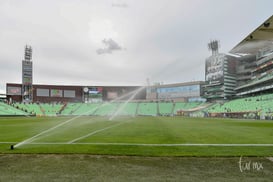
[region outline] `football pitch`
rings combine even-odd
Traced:
[[[65,117],[28,117],[0,118],[0,153],[35,153],[88,154],[119,155],[154,156],[243,156],[273,156],[273,121],[221,119],[173,117],[118,117],[110,120],[106,117],[96,117],[78,116],[73,118]],[[14,150],[9,149],[12,144],[14,146]]]
[[[65,117],[24,117],[0,118],[0,181],[219,181],[271,181],[273,176],[273,121],[267,121],[223,119],[168,117],[118,117],[111,120],[106,117],[86,117],[78,116],[73,118]],[[9,149],[12,144],[14,149]]]

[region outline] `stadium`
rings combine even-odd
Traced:
[[[27,154],[34,161],[38,160],[37,154],[83,154],[114,157],[110,161],[114,168],[105,170],[116,171],[115,167],[126,168],[116,160],[115,156],[120,156],[124,160],[131,160],[137,163],[140,157],[163,157],[159,159],[171,160],[165,164],[170,168],[176,167],[180,170],[188,171],[174,161],[183,161],[189,164],[193,160],[167,157],[198,157],[202,158],[211,157],[238,157],[230,160],[237,165],[237,158],[243,156],[250,160],[259,160],[263,165],[264,173],[258,174],[258,178],[265,173],[272,178],[272,161],[265,158],[273,155],[273,91],[273,16],[271,16],[245,38],[228,53],[219,53],[219,42],[215,40],[209,42],[208,46],[213,55],[205,59],[205,76],[204,80],[170,84],[151,84],[148,79],[146,85],[125,86],[77,85],[43,85],[33,83],[33,71],[32,48],[29,44],[25,46],[24,57],[22,64],[22,83],[6,83],[6,95],[1,95],[0,110],[0,153],[9,155],[16,154]],[[216,158],[213,162],[204,161],[201,165],[206,167],[207,163],[217,166],[224,161]],[[146,159],[147,165],[156,166],[158,161]],[[27,159],[18,156],[23,163],[27,163]],[[78,160],[83,162],[81,168],[87,165],[83,160]],[[96,163],[97,158],[91,158],[92,162]],[[222,174],[226,180],[229,174]],[[147,173],[154,173],[159,176],[154,170]],[[49,165],[53,165],[54,161],[51,161]],[[36,180],[40,178],[38,173]],[[100,177],[99,182],[104,180]],[[230,174],[236,175],[234,171]],[[188,169],[193,170],[194,166]],[[251,174],[248,179],[254,176]],[[212,171],[217,171],[216,167]],[[25,172],[23,168],[21,174]]]
[[[176,115],[207,116],[228,117],[257,119],[273,119],[272,102],[273,97],[272,93],[273,87],[271,83],[272,79],[272,62],[273,58],[272,33],[272,16],[251,33],[242,41],[226,54],[218,52],[219,42],[215,40],[210,42],[208,46],[213,55],[206,59],[205,72],[205,81],[199,81],[171,84],[164,84],[156,83],[151,85],[147,79],[147,85],[125,86],[90,86],[36,85],[32,83],[33,78],[32,47],[27,45],[25,48],[25,58],[22,62],[22,83],[6,83],[6,97],[1,97],[9,106],[3,104],[2,115],[36,115],[40,116],[85,115],[99,115],[103,116],[112,114],[124,107],[121,115],[135,116],[136,115],[154,116],[167,115],[172,116]],[[97,111],[89,112],[86,111],[95,109]],[[105,103],[110,106],[104,107]]]

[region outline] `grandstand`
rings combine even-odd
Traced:
[[[177,110],[185,110],[195,108],[197,107],[202,103],[198,102],[193,103],[171,102],[158,102],[142,101],[140,102],[116,102],[94,103],[79,103],[75,104],[71,103],[66,105],[60,115],[91,115],[106,116],[110,116],[116,114],[120,116],[134,116],[138,115],[147,116],[170,115],[176,115]]]
[[[103,116],[109,116],[114,115],[118,108],[119,103],[107,103],[106,101],[106,103],[99,105],[101,106],[96,107],[96,109],[94,113],[94,115]]]
[[[270,52],[259,51],[258,55],[259,54],[263,55],[258,59],[256,63],[257,65],[258,66],[251,70],[252,72],[252,76],[250,80],[243,85],[240,86],[235,89],[237,91],[237,95],[239,96],[246,95],[254,94],[264,92],[270,90],[272,90],[273,87],[271,83],[273,79],[273,47],[271,47]]]
[[[29,113],[29,114],[42,115],[43,115],[43,113],[39,105],[34,103],[32,104],[16,103],[15,102],[14,106],[19,109],[22,110],[23,110]]]
[[[204,111],[208,112],[210,116],[219,117],[232,117],[241,118],[262,119],[273,119],[273,94],[263,94],[263,95],[251,97],[248,97],[237,99],[232,100],[228,102],[215,104],[204,110]]]
[[[21,110],[9,105],[2,102],[0,102],[0,115],[6,116],[9,115],[13,116],[14,115],[27,115],[30,114],[26,112],[22,110]]]
[[[142,102],[144,103],[139,103],[138,109],[137,113],[140,115],[150,115],[154,116],[158,115],[157,103],[155,102]]]
[[[69,104],[65,107],[64,108],[62,112],[62,113],[66,113],[72,115],[89,115],[93,114],[96,110],[96,107],[99,105],[95,103],[96,104],[86,103],[88,104],[76,103],[74,104]],[[68,106],[68,111],[66,111],[66,109]]]
[[[169,115],[173,115],[174,113],[175,103],[173,102],[162,102],[158,103],[158,109],[159,107],[158,111],[159,115],[164,116]]]
[[[127,102],[129,103],[123,102],[125,103],[120,103],[120,109],[118,109],[118,114],[121,115],[133,116],[137,115],[138,103],[136,102]]]
[[[49,116],[75,116],[80,115],[91,116],[110,116],[114,115],[125,116],[135,116],[139,115],[144,116],[170,116],[177,115],[178,111],[190,112],[193,110],[201,110],[200,106],[204,103],[200,102],[175,102],[157,101],[153,102],[149,101],[142,101],[122,102],[121,101],[117,102],[89,103],[73,103],[61,104],[57,103],[53,104],[43,103],[15,103],[10,105],[1,103],[0,107],[1,109],[1,113],[6,114],[12,115],[12,113],[23,115]]]
[[[31,104],[23,103],[16,103],[11,105],[18,109],[27,112],[27,113],[32,115],[43,116],[56,116],[60,111],[63,106],[64,105],[58,104],[51,104],[47,103],[45,104],[29,103]]]
[[[216,117],[227,117],[246,118],[273,119],[273,94],[261,94],[263,95],[240,98],[221,103],[215,103],[213,104],[201,102],[185,102],[163,101],[136,101],[126,102],[122,101],[114,102],[88,103],[71,103],[63,104],[57,103],[53,104],[43,103],[15,103],[11,105],[1,103],[0,107],[1,115],[23,115],[52,116],[76,116],[80,115],[91,116],[111,116],[115,115],[122,116],[169,116],[180,115],[204,117],[207,112],[207,116]]]

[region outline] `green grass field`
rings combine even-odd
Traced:
[[[211,157],[207,158],[199,157],[151,157],[129,156],[109,156],[77,154],[70,155],[54,154],[8,154],[0,155],[0,181],[15,181],[22,182],[37,181],[41,182],[56,181],[91,181],[100,182],[109,181],[118,182],[137,181],[141,182],[145,181],[149,182],[154,181],[184,181],[197,182],[195,181],[212,182],[214,181],[219,182],[236,182],[240,181],[255,182],[259,181],[268,182],[272,182],[273,172],[273,162],[265,158],[259,157],[243,157],[244,164],[249,163],[253,164],[257,162],[262,165],[263,168],[259,170],[251,167],[249,170],[240,171],[239,163],[240,157],[230,157],[226,158],[220,157]]]
[[[78,117],[74,118],[62,117],[19,117],[7,118],[1,117],[0,122],[0,181],[112,181],[221,181],[272,181],[273,175],[273,162],[266,157],[273,156],[273,121],[266,121],[222,119],[167,117],[152,117],[116,118],[112,120],[104,117]],[[11,145],[15,146],[15,150],[10,150]],[[259,163],[260,168],[256,168]]]
[[[103,117],[78,117],[74,118],[62,117],[27,117],[23,118],[20,117],[16,118],[0,118],[0,153],[69,153],[115,155],[163,156],[263,156],[273,156],[273,121],[249,120],[218,119],[198,118],[170,117],[148,117],[116,118],[113,120]],[[15,145],[27,139],[31,139],[21,145]],[[14,145],[15,149],[10,151],[10,145]]]

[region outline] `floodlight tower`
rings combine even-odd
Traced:
[[[32,87],[33,73],[32,58],[32,47],[28,45],[25,46],[24,60],[22,60],[22,101],[25,102],[32,102],[33,98],[33,85]]]
[[[208,44],[208,49],[212,51],[212,55],[216,55],[220,52],[218,52],[220,45],[219,41],[217,40],[211,40]]]

